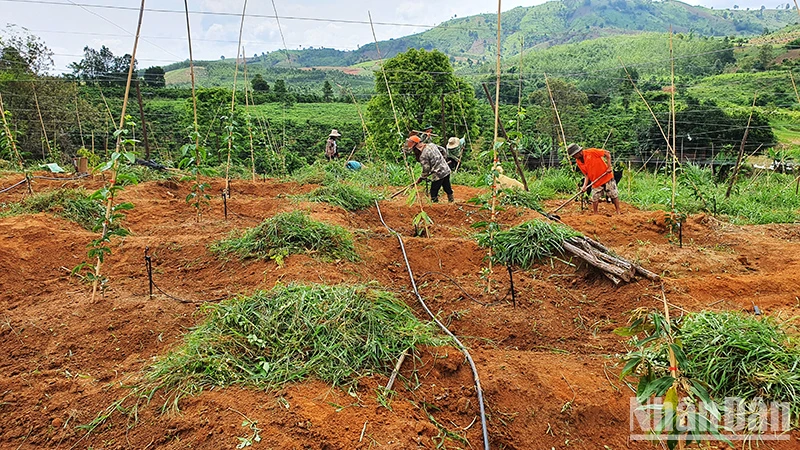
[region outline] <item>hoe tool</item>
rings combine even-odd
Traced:
[[[553,215],[568,204],[575,200],[578,197],[586,191],[586,188],[582,189],[572,197],[568,200],[546,215]],[[587,188],[593,185],[594,183],[608,174],[612,171],[609,169],[594,180],[587,184]]]

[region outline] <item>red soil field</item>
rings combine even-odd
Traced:
[[[149,246],[156,284],[178,298],[203,301],[295,281],[332,284],[376,282],[405,300],[422,320],[427,318],[412,293],[397,241],[382,225],[374,208],[354,214],[325,204],[299,202],[285,197],[315,188],[274,181],[253,183],[237,180],[233,184],[229,221],[222,218],[222,202],[217,195],[200,221],[185,200],[190,185],[171,181],[149,182],[126,188],[119,199],[136,204],[126,222],[133,235],[114,241],[103,271],[110,279],[106,292],[91,302],[91,288],[68,272],[86,258],[86,245],[96,234],[47,213],[0,219],[0,443],[1,449],[233,449],[250,430],[242,426],[243,415],[257,422],[262,440],[253,449],[390,449],[435,448],[444,440],[445,448],[482,448],[480,423],[472,375],[461,353],[452,347],[426,348],[404,363],[389,410],[378,402],[377,389],[388,381],[380,375],[360,380],[354,393],[312,379],[271,393],[236,387],[207,391],[180,401],[180,413],[160,413],[161,398],[139,408],[137,422],[119,411],[90,435],[75,426],[87,423],[122,396],[154,359],[180,344],[185,333],[204,318],[197,303],[183,303],[158,293],[150,299],[143,255]],[[573,267],[558,261],[515,273],[517,307],[502,299],[509,286],[505,268],[497,268],[491,278],[497,295],[485,293],[486,281],[480,276],[486,252],[473,241],[471,224],[488,218],[488,213],[464,202],[482,190],[455,186],[456,203],[427,206],[434,223],[431,238],[410,238],[415,210],[399,198],[380,202],[386,223],[403,234],[412,268],[428,305],[472,351],[484,389],[491,445],[495,449],[651,449],[653,444],[629,441],[629,400],[634,392],[619,380],[619,356],[629,350],[625,340],[611,331],[627,323],[629,310],[661,307],[661,284],[642,279],[616,287],[602,275],[584,266]],[[623,216],[612,216],[613,207],[601,204],[601,215],[588,215],[575,203],[562,210],[562,221],[624,256],[663,276],[663,287],[675,313],[705,310],[751,310],[754,302],[767,315],[789,318],[800,315],[800,225],[734,226],[703,215],[691,216],[685,225],[683,249],[668,241],[662,212],[643,212],[623,203]],[[272,261],[223,261],[210,253],[206,247],[235,229],[250,227],[278,212],[305,209],[315,218],[354,230],[361,261],[324,263],[303,255],[287,257],[281,269]],[[39,181],[33,186],[38,192],[63,186],[96,189],[100,181]],[[498,216],[505,226],[540,217],[535,212],[508,208]],[[796,449],[799,434],[795,431],[790,442],[763,443],[761,449]],[[0,202],[20,201],[24,188],[0,195]],[[436,423],[468,440],[468,444],[444,436]],[[456,280],[471,296],[489,306],[470,301],[447,277]],[[0,177],[0,186],[10,186],[19,175]],[[224,180],[213,180],[213,192],[219,192]],[[722,442],[705,448],[728,448]]]

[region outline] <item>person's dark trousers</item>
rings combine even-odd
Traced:
[[[439,180],[433,181],[431,184],[431,198],[432,202],[438,202],[438,195],[441,187],[448,196],[448,200],[452,202],[453,200],[453,193],[450,181],[450,175],[447,176]]]

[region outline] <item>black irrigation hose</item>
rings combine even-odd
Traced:
[[[182,303],[191,304],[197,304],[217,302],[230,298],[232,296],[225,296],[217,299],[207,300],[199,300],[201,301],[193,300],[188,300],[173,296],[169,294],[163,290],[153,281],[153,285],[160,293],[169,298],[177,301]]]
[[[32,179],[37,179],[55,181],[73,181],[78,180],[89,177],[89,173],[81,175],[66,178],[54,177],[34,176],[30,177]]]
[[[484,450],[489,450],[489,442],[484,403],[479,377],[476,366],[468,350],[454,334],[441,322],[436,317],[428,307],[419,292],[412,271],[401,235],[397,232],[389,227],[384,220],[377,199],[375,203],[379,217],[382,223],[390,233],[397,237],[400,247],[408,272],[413,290],[418,300],[427,313],[432,319],[446,334],[452,338],[459,348],[464,354],[471,368],[476,388],[479,405],[484,445]]]
[[[29,179],[25,178],[15,184],[7,188],[0,190],[0,194],[7,192],[27,182],[28,180]]]

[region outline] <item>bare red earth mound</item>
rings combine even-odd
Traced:
[[[43,213],[0,219],[0,337],[0,448],[193,449],[233,448],[250,430],[242,426],[243,415],[257,422],[262,440],[251,448],[296,449],[439,448],[481,448],[478,409],[471,374],[460,352],[448,347],[427,349],[404,364],[390,410],[378,403],[376,389],[387,382],[382,376],[359,381],[357,392],[349,393],[312,379],[272,393],[235,388],[208,391],[182,401],[179,414],[160,414],[161,398],[139,409],[137,421],[119,412],[90,435],[75,426],[87,423],[130,390],[126,387],[157,357],[180,343],[184,333],[202,319],[197,303],[185,303],[158,293],[150,299],[143,255],[149,246],[157,285],[175,297],[196,302],[273,287],[278,282],[364,283],[373,281],[398,294],[426,320],[412,294],[397,242],[382,225],[374,208],[353,214],[332,206],[291,201],[283,196],[306,192],[314,187],[272,182],[252,184],[242,181],[235,183],[228,221],[223,220],[221,199],[215,198],[200,222],[184,200],[190,186],[172,182],[151,182],[125,189],[120,200],[136,204],[126,222],[133,234],[115,242],[103,270],[110,280],[104,295],[91,302],[90,289],[68,272],[86,258],[86,244],[97,235],[70,222]],[[626,323],[630,309],[660,307],[661,285],[642,280],[616,288],[601,275],[585,267],[571,267],[558,261],[514,274],[519,304],[501,299],[509,289],[506,271],[497,269],[492,277],[495,294],[485,294],[486,280],[480,276],[486,253],[473,242],[471,224],[489,216],[463,201],[481,192],[477,189],[456,187],[457,203],[432,205],[427,208],[435,223],[432,238],[405,238],[412,268],[431,307],[471,349],[484,386],[492,448],[515,449],[650,449],[651,444],[629,441],[629,400],[633,391],[617,379],[619,355],[628,351],[624,340],[611,332]],[[753,301],[766,314],[787,318],[800,314],[800,227],[785,225],[737,227],[703,216],[692,216],[684,228],[684,248],[668,242],[662,212],[641,212],[623,204],[624,216],[588,215],[575,204],[562,213],[564,222],[664,277],[664,288],[674,311],[751,310]],[[233,229],[251,227],[264,218],[292,209],[310,210],[311,217],[357,230],[357,247],[364,261],[323,263],[306,256],[290,256],[281,269],[272,262],[222,261],[209,253],[207,246]],[[415,210],[399,199],[381,203],[388,225],[410,237]],[[512,225],[538,217],[534,212],[509,209],[499,214],[503,224]],[[68,186],[100,187],[98,181],[66,182],[39,181],[36,191]],[[796,431],[791,441],[762,447],[780,449],[798,448]],[[20,201],[23,189],[2,194],[0,202]],[[469,444],[447,437],[441,427],[467,439]],[[445,275],[457,281],[478,303],[466,297]],[[9,177],[0,180],[4,187],[17,180]],[[223,185],[216,179],[214,193]]]

